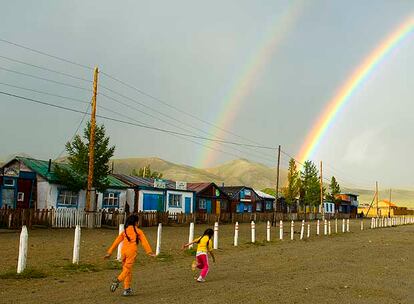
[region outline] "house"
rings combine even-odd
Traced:
[[[342,193],[337,196],[338,201],[335,206],[339,213],[343,213],[350,214],[351,217],[356,217],[358,209],[359,203],[357,194],[349,193]]]
[[[324,201],[323,204],[323,208],[324,214],[334,215],[336,211],[335,207],[335,203],[334,203],[330,201]]]
[[[373,205],[367,204],[362,204],[358,207],[358,211],[359,215],[362,211],[365,217],[390,217],[404,215],[408,215],[410,214],[410,210],[409,210],[405,207],[400,207],[396,205],[396,203],[391,202],[388,200],[382,200],[378,202],[378,210],[376,203],[371,204]]]
[[[187,183],[187,189],[195,191],[195,211],[202,213],[211,213],[219,215],[222,212],[229,212],[229,198],[226,193],[219,188],[215,183]]]
[[[177,182],[168,180],[147,178],[122,174],[115,174],[114,176],[125,183],[134,190],[133,197],[129,197],[127,201],[133,201],[133,211],[167,211],[171,213],[193,213],[195,192],[193,190],[187,189],[187,184],[184,182]]]
[[[51,161],[40,160],[31,158],[21,157],[16,157],[2,166],[3,173],[1,177],[0,196],[0,207],[4,206],[8,206],[12,208],[32,208],[39,209],[62,208],[71,208],[84,209],[86,205],[86,190],[82,190],[78,192],[71,191],[60,182],[54,171],[56,164]],[[125,207],[128,185],[112,176],[108,176],[109,188],[103,193],[97,193],[95,200],[94,209],[122,209]],[[69,166],[66,164],[58,164],[61,166]]]
[[[266,193],[259,190],[254,190],[259,197],[260,199],[260,201],[256,202],[256,212],[267,212],[275,210],[275,205],[274,207],[275,201],[275,197],[271,195]]]
[[[230,186],[228,187],[220,187],[221,190],[225,192],[230,199],[230,212],[242,213],[247,212],[251,213],[252,212],[256,212],[256,203],[262,201],[255,191],[251,188],[243,186]]]

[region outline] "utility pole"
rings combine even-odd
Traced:
[[[90,128],[89,149],[89,153],[88,176],[87,185],[86,202],[86,211],[91,211],[91,195],[93,182],[94,168],[94,155],[95,139],[96,117],[96,99],[97,95],[98,75],[98,69],[96,66],[94,70],[93,91],[91,109],[92,107],[91,115]]]
[[[378,185],[378,181],[376,181],[376,215],[378,218],[379,213],[378,215],[379,209],[379,196]]]
[[[390,187],[389,198],[389,204],[388,217],[390,217],[390,208],[392,196],[392,190]]]
[[[323,220],[325,217],[325,212],[323,204],[323,165],[321,160],[320,163],[320,203],[322,212]]]
[[[276,225],[276,219],[275,217],[277,209],[279,194],[279,182],[280,168],[280,164],[281,146],[279,145],[278,144],[277,162],[276,183],[275,202],[275,206],[274,210],[273,223],[271,223]]]

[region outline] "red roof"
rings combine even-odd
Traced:
[[[213,183],[209,183],[206,182],[202,183],[187,183],[187,189],[190,190],[194,191],[198,193],[204,190],[210,186],[211,185],[216,185]]]

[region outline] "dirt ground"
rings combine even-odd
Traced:
[[[81,261],[84,266],[77,270],[70,267],[74,230],[64,230],[34,229],[29,231],[28,267],[47,274],[46,278],[34,279],[0,279],[0,303],[187,303],[191,302],[204,303],[414,303],[414,225],[360,231],[360,221],[351,221],[351,232],[335,234],[333,224],[331,236],[316,236],[316,224],[312,223],[310,239],[299,240],[299,222],[295,228],[295,240],[291,241],[287,229],[284,241],[278,241],[279,229],[272,227],[272,243],[265,243],[265,224],[257,224],[257,245],[250,244],[250,224],[240,224],[240,247],[232,247],[233,225],[220,226],[219,248],[216,252],[217,262],[210,264],[210,271],[205,284],[196,283],[190,267],[193,257],[179,249],[188,240],[188,227],[164,227],[162,238],[162,259],[146,258],[141,249],[134,271],[133,287],[135,295],[129,298],[120,297],[121,289],[113,294],[109,290],[109,282],[119,272],[117,264],[113,261],[107,262],[102,259],[106,249],[116,236],[117,230],[106,229],[82,230]],[[0,234],[0,274],[16,270],[19,238],[19,233],[2,230]],[[156,227],[144,229],[154,249],[156,239]],[[196,225],[196,234],[202,233],[206,226]],[[365,228],[369,226],[369,221],[365,221]]]

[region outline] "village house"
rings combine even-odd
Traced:
[[[114,174],[115,177],[119,179],[135,191],[128,193],[127,201],[132,203],[131,207],[131,211],[159,211],[163,212],[167,211],[171,213],[193,213],[194,209],[194,201],[195,193],[193,190],[187,189],[187,183],[183,182],[177,182],[168,180],[147,178],[122,174]]]
[[[82,190],[78,192],[71,191],[59,181],[54,171],[55,165],[51,160],[47,161],[23,157],[16,157],[2,166],[2,174],[0,177],[0,207],[46,209],[55,208],[69,208],[84,209],[86,205],[86,191]],[[125,206],[128,186],[123,182],[112,176],[108,176],[109,188],[103,193],[97,193],[92,207],[94,210],[105,209],[118,209],[122,210]],[[67,164],[58,164],[61,166],[67,166]]]
[[[196,195],[195,204],[195,211],[201,213],[216,214],[218,215],[222,212],[229,212],[229,208],[230,206],[229,202],[229,198],[226,193],[219,188],[215,183],[187,183],[187,189],[195,191],[195,197]]]
[[[357,215],[359,203],[357,194],[349,193],[342,193],[337,196],[338,201],[335,205],[336,210],[340,213],[349,214],[350,214],[350,217],[356,217]]]
[[[370,204],[361,204],[358,208],[358,213],[362,213],[367,217],[389,217],[405,215],[409,215],[414,213],[406,207],[400,207],[395,203],[391,202],[388,200],[382,200],[378,202],[378,210],[376,203]]]
[[[274,203],[275,205],[275,197],[271,195],[266,193],[259,190],[254,190],[259,197],[260,199],[260,201],[256,202],[256,212],[269,212],[274,210],[275,208]]]
[[[221,190],[225,192],[230,199],[230,212],[243,213],[248,212],[246,213],[256,212],[256,202],[262,202],[261,198],[257,194],[252,188],[243,186],[230,186],[228,187],[220,187]]]

